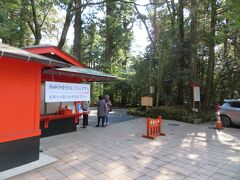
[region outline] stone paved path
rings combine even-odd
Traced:
[[[34,180],[47,179],[52,180],[56,179],[60,180],[65,179],[81,179],[106,180],[113,179],[126,180],[130,179],[145,180],[151,179],[168,180],[179,180],[184,179],[189,180],[193,180],[197,179],[202,180],[206,179],[213,180],[240,180],[240,129],[227,128],[220,132],[209,128],[210,124],[196,125],[167,120],[163,120],[163,129],[168,135],[160,137],[155,140],[149,140],[141,137],[145,132],[145,118],[138,118],[133,120],[112,124],[108,127],[104,128],[97,128],[92,125],[86,129],[78,128],[77,132],[64,134],[41,139],[41,145],[45,153],[58,159],[57,163],[11,178],[15,180]]]

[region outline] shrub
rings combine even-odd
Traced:
[[[139,108],[130,108],[127,110],[128,114],[140,116],[146,117],[155,118],[161,115],[163,119],[169,119],[186,122],[191,123],[193,123],[194,118],[191,115],[187,110],[181,107],[170,107],[162,106],[160,107],[155,107],[147,108],[145,111],[143,107]]]
[[[187,110],[182,108],[173,107],[169,107],[163,106],[162,107],[158,107],[158,108],[155,107],[147,109],[146,114],[146,116],[150,117],[155,118],[160,115],[163,117],[161,118],[168,119],[172,119],[181,121],[182,120],[182,116],[187,116],[188,114]]]
[[[138,116],[143,116],[144,118],[145,114],[145,111],[144,111],[140,109],[139,111],[139,108],[128,108],[127,111],[128,114]]]

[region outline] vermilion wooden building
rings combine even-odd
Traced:
[[[41,46],[36,46],[24,48],[27,51],[47,57],[65,63],[69,65],[69,67],[59,68],[43,68],[42,72],[41,81],[41,118],[40,127],[42,131],[41,137],[59,134],[67,132],[76,131],[76,126],[78,123],[78,117],[82,115],[77,113],[65,115],[55,113],[58,108],[61,104],[60,102],[56,103],[44,103],[44,93],[45,95],[44,88],[45,84],[43,83],[46,81],[78,83],[85,82],[91,82],[111,80],[115,78],[115,77],[105,73],[93,70],[93,69],[86,68],[86,66],[78,61],[76,59],[54,46],[48,45],[39,45]]]
[[[53,46],[45,46],[33,47],[23,50],[8,46],[4,44],[0,44],[0,101],[0,172],[14,167],[34,161],[39,159],[39,145],[41,133],[40,126],[40,113],[41,85],[44,81],[73,82],[78,83],[86,81],[103,81],[113,79],[116,77],[107,74],[88,69],[81,63],[69,55]],[[66,122],[73,121],[75,116],[70,117],[68,116]],[[51,115],[53,117],[58,120],[57,116]]]

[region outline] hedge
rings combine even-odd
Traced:
[[[153,107],[145,109],[141,107],[139,108],[128,108],[127,113],[133,115],[138,116],[155,118],[161,115],[163,119],[167,119],[181,121],[191,123],[198,123],[202,122],[202,121],[201,117],[197,117],[192,114],[192,113],[181,107],[170,107],[163,106],[159,107]]]

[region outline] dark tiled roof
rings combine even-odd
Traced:
[[[34,45],[26,47],[22,47],[21,49],[25,49],[34,48],[41,48],[52,47],[56,47],[56,46],[48,44],[43,44],[39,45]]]
[[[74,66],[70,66],[72,67],[65,68],[61,68],[51,69],[45,70],[46,75],[47,74],[62,75],[71,77],[86,78],[94,78],[96,82],[97,81],[101,81],[112,80],[117,79],[117,77],[109,74],[104,73],[104,72],[97,71],[92,69],[80,67]]]
[[[1,43],[0,46],[0,56],[10,57],[15,58],[26,61],[31,62],[37,62],[42,64],[46,64],[50,66],[64,67],[68,67],[69,65],[69,64],[56,60],[43,56],[31,53],[22,49],[17,48],[4,44]]]

